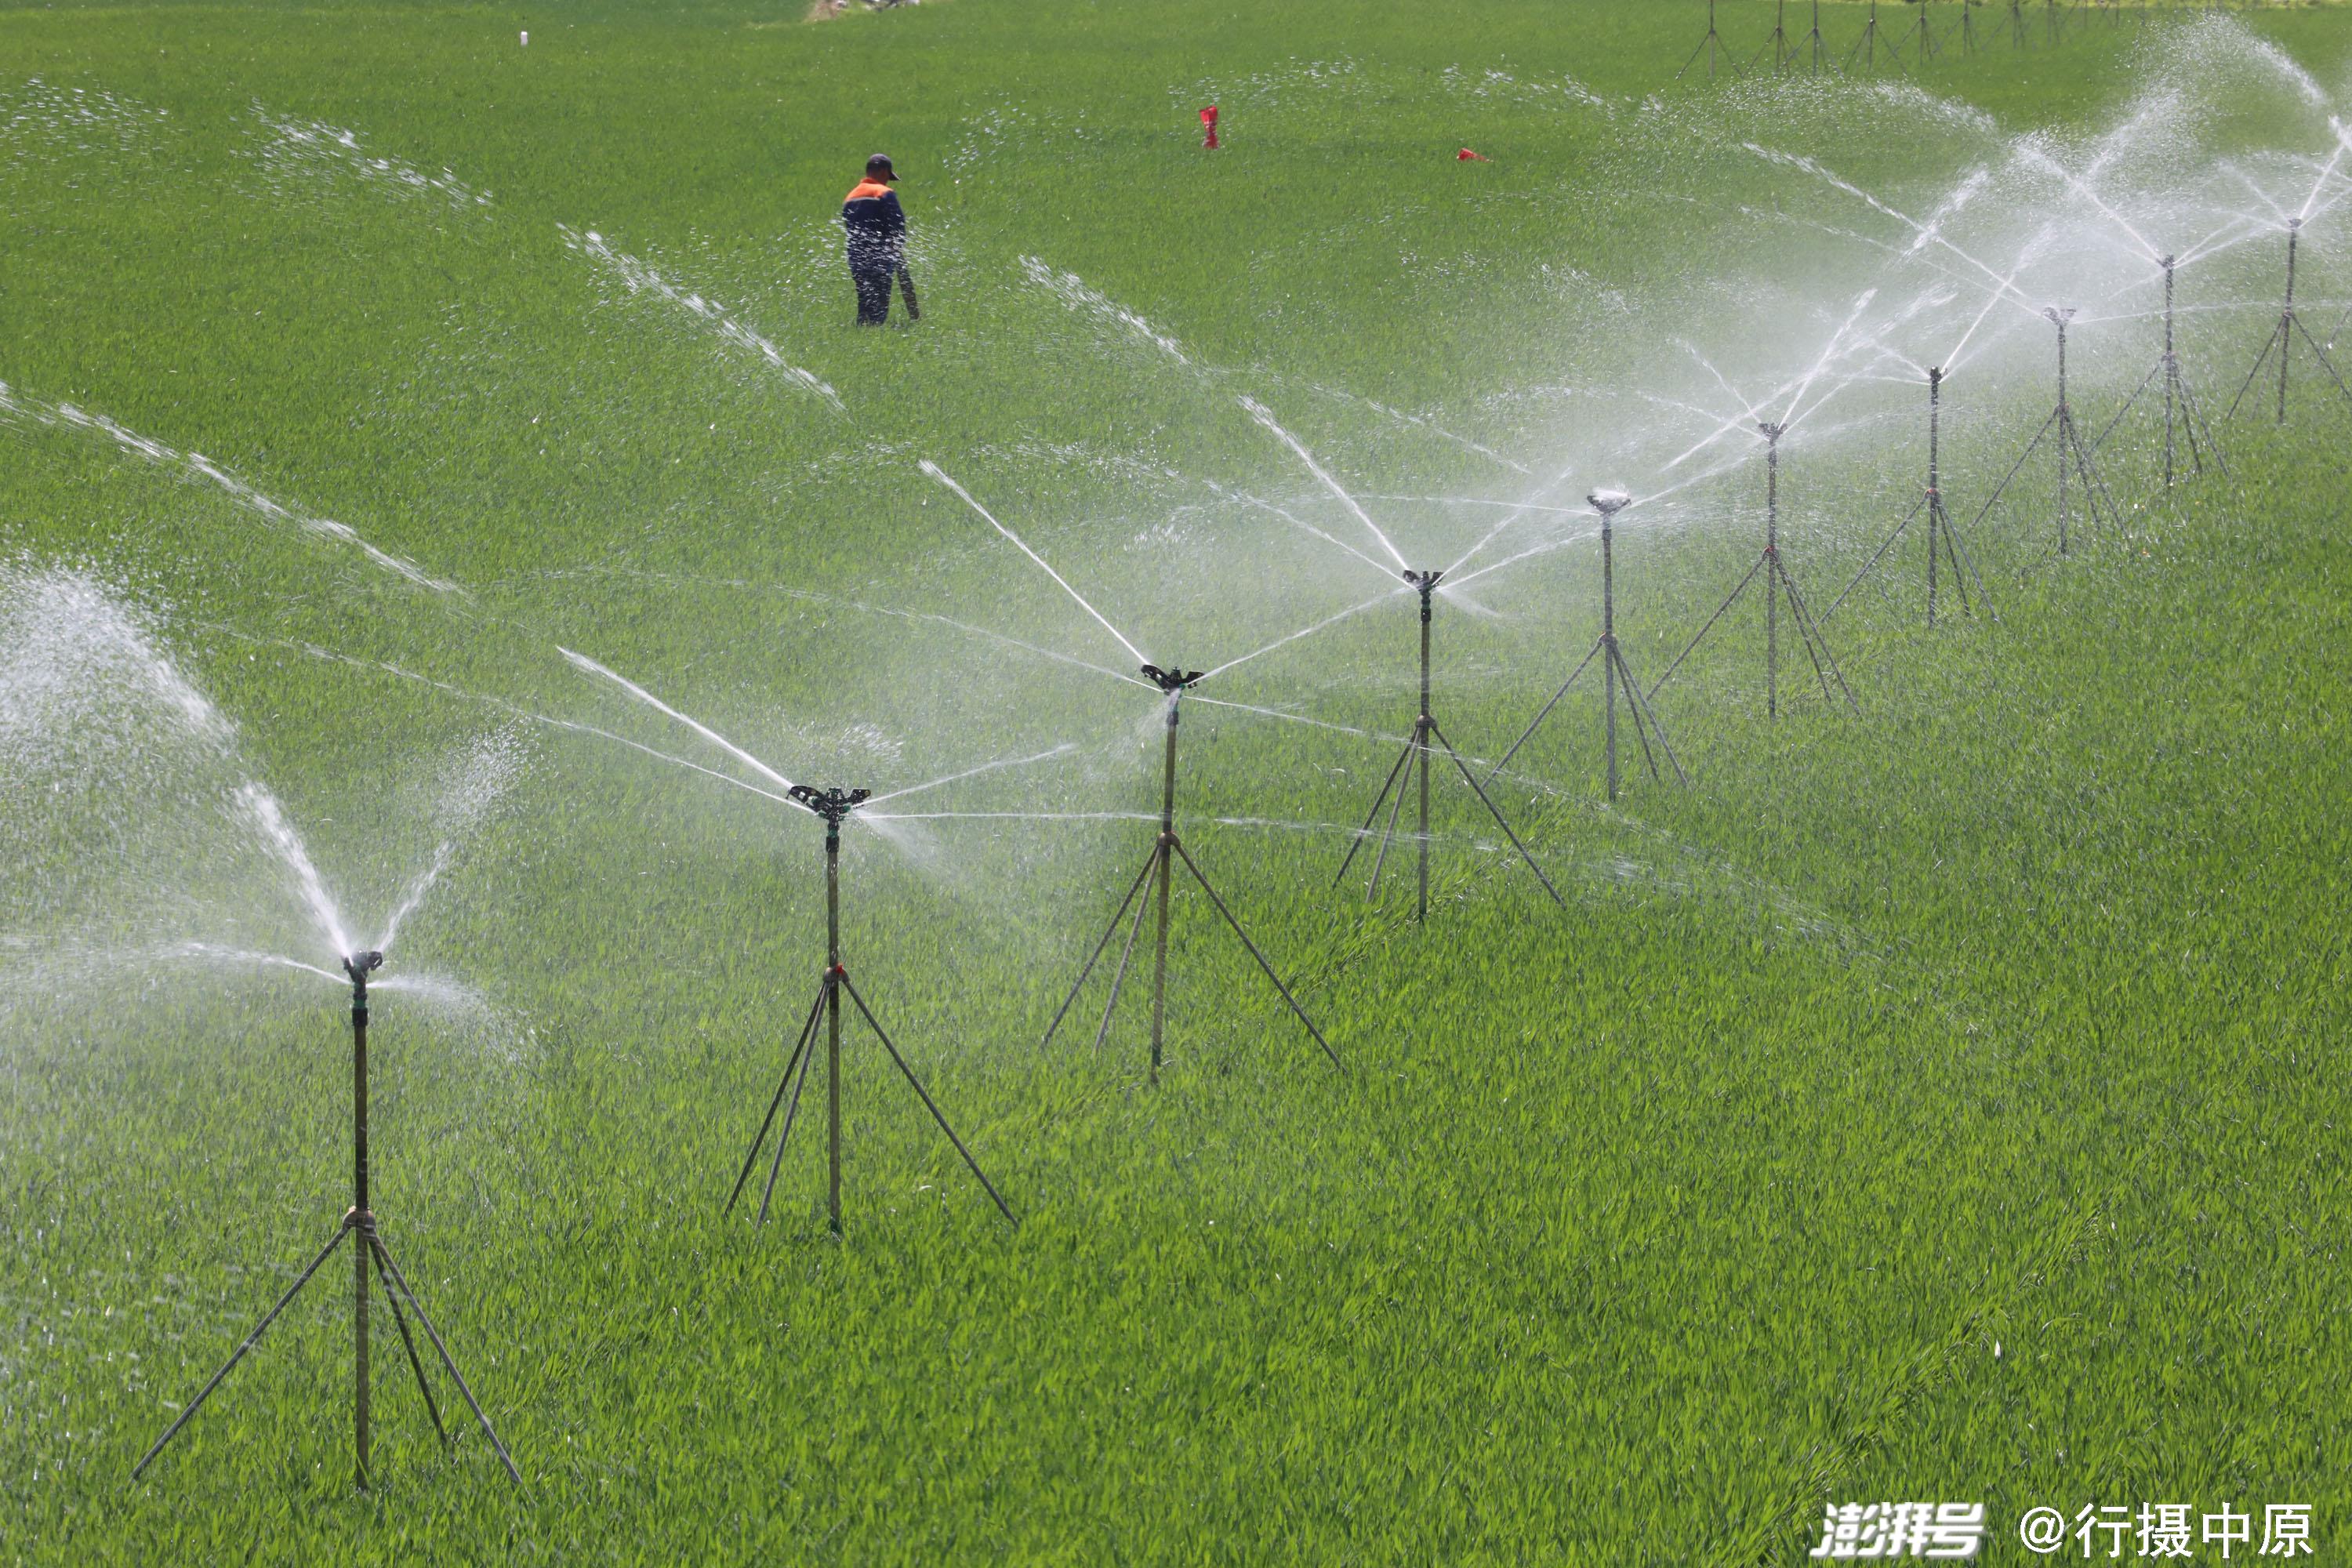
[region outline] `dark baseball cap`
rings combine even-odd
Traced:
[[[895,182],[896,177],[891,160],[887,154],[876,153],[868,157],[866,165],[866,173],[870,177],[878,177],[887,182]]]

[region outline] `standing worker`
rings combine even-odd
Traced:
[[[847,261],[857,296],[859,324],[887,324],[894,277],[905,282],[909,318],[918,318],[911,279],[907,274],[904,260],[906,219],[896,193],[890,188],[896,177],[889,157],[877,153],[866,160],[865,177],[849,192],[843,208]]]

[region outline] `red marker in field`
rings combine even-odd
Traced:
[[[1456,156],[1457,162],[1468,162],[1472,161],[1487,162],[1492,160],[1465,146],[1458,150]]]
[[[1204,130],[1204,149],[1216,151],[1220,146],[1217,128],[1220,110],[1218,105],[1213,104],[1200,110],[1200,118]]]

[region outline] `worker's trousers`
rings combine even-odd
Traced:
[[[862,324],[886,324],[887,320],[895,269],[890,263],[854,264],[851,269],[858,303],[858,321]]]

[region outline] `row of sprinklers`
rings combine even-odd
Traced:
[[[1843,53],[1830,42],[1822,25],[1822,0],[1799,0],[1800,16],[1792,31],[1789,0],[1773,0],[1773,28],[1752,52],[1735,51],[1717,28],[1717,0],[1706,0],[1706,26],[1703,38],[1676,77],[1685,76],[1703,63],[1710,81],[1720,68],[1734,76],[1744,71],[1833,68],[1876,70],[1883,63],[1904,72],[1924,68],[1950,51],[1965,55],[1997,47],[2018,49],[2057,45],[2077,29],[2101,24],[2120,28],[2128,17],[2143,29],[2154,14],[2216,10],[2217,0],[2184,5],[2178,0],[1900,0],[1913,13],[1910,21],[1884,23],[1877,0],[1868,0],[1861,29]],[[2229,0],[2228,9],[2259,9],[2288,4],[2288,0]]]
[[[1490,763],[1460,752],[1436,717],[1433,651],[1437,605],[1475,580],[1559,546],[1544,542],[1480,566],[1471,563],[1524,516],[1570,510],[1523,502],[1444,565],[1415,565],[1307,445],[1254,397],[1238,400],[1361,531],[1361,547],[1279,508],[1267,509],[1391,580],[1381,595],[1202,670],[1155,661],[1034,547],[934,461],[919,467],[1040,570],[1132,661],[1125,668],[996,639],[1144,689],[1160,708],[1161,791],[1146,853],[1045,1032],[1050,1045],[1098,972],[1108,974],[1095,1037],[1100,1047],[1136,968],[1145,924],[1150,923],[1149,1081],[1156,1086],[1164,1065],[1172,884],[1188,878],[1312,1045],[1335,1069],[1342,1059],[1183,839],[1177,813],[1181,711],[1187,700],[1296,719],[1201,692],[1223,674],[1357,614],[1402,600],[1417,646],[1418,704],[1400,750],[1334,871],[1335,888],[1369,856],[1363,896],[1376,899],[1393,849],[1409,843],[1415,863],[1414,921],[1427,919],[1433,779],[1465,787],[1556,905],[1565,901],[1494,797],[1492,784],[1580,679],[1601,683],[1604,788],[1613,801],[1622,789],[1621,721],[1651,779],[1687,778],[1654,706],[1658,691],[1752,592],[1762,596],[1766,714],[1777,722],[1783,701],[1783,617],[1830,710],[1862,713],[1829,641],[1828,627],[1858,586],[1890,569],[1905,540],[1922,541],[1926,620],[1995,614],[1969,540],[2037,461],[2054,479],[2046,523],[2063,559],[2084,527],[2124,522],[2099,454],[2135,410],[2161,424],[2161,486],[2230,468],[2178,346],[2177,272],[2218,247],[2163,253],[2071,176],[2068,184],[2133,244],[2163,289],[2162,336],[2137,385],[2095,430],[2070,396],[2067,353],[2077,310],[2032,300],[2007,276],[1914,220],[1856,191],[1979,276],[1989,303],[2029,311],[2050,331],[2055,395],[2048,413],[1964,527],[1943,489],[1941,434],[1948,364],[1907,365],[1925,401],[1927,464],[1916,499],[1839,593],[1816,612],[1788,566],[1780,532],[1782,444],[1805,412],[1808,391],[1838,356],[1861,347],[1892,354],[1885,341],[1852,338],[1860,304],[1807,372],[1723,423],[1666,468],[1744,431],[1764,455],[1764,537],[1749,567],[1656,678],[1644,681],[1622,646],[1616,626],[1616,532],[1622,515],[1728,469],[1717,467],[1643,494],[1596,488],[1579,516],[1598,521],[1601,618],[1598,635],[1507,749]],[[768,1155],[755,1223],[766,1221],[818,1054],[824,1056],[826,1208],[830,1232],[842,1233],[843,1025],[865,1029],[1008,1225],[1014,1211],[929,1091],[853,975],[840,943],[841,844],[844,826],[987,814],[884,809],[907,797],[979,773],[1042,762],[1072,748],[994,762],[885,793],[799,782],[591,656],[562,648],[570,664],[686,730],[754,775],[748,780],[586,725],[497,704],[520,718],[609,740],[758,795],[822,826],[826,917],[825,953],[792,1047],[721,1207],[732,1213]],[[418,1333],[516,1482],[521,1474],[393,1255],[370,1197],[369,983],[383,967],[379,949],[336,953],[351,998],[352,1201],[334,1233],[132,1469],[142,1475],[343,1244],[352,1248],[354,1477],[365,1488],[371,1468],[372,1307],[380,1292],[437,1434],[450,1443]],[[2283,301],[2224,417],[2248,407],[2287,420],[2294,363],[2305,357],[2350,407],[2352,391],[2296,308],[2296,273],[2304,230],[2352,142],[2339,127],[2336,149],[2300,211],[2277,215],[2285,247]],[[1766,153],[1841,184],[1812,161]]]

